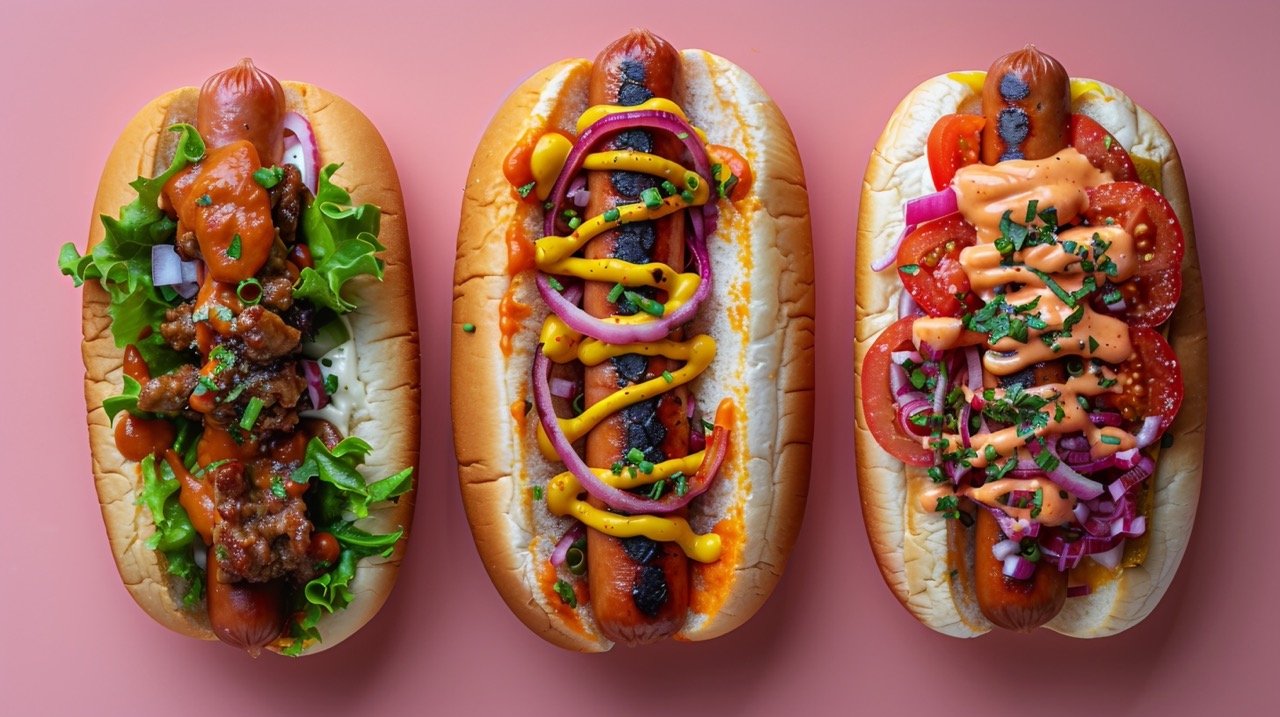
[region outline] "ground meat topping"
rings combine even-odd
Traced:
[[[198,371],[194,365],[184,364],[170,373],[153,378],[141,386],[137,404],[140,411],[170,415],[181,413],[186,407],[188,398],[195,389],[199,381]]]

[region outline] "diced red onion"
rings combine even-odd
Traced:
[[[307,383],[307,389],[313,408],[318,409],[323,408],[329,401],[329,396],[324,387],[324,378],[318,362],[314,360],[309,359],[301,361]]]
[[[1121,518],[1112,523],[1111,532],[1111,537],[1121,536],[1131,538],[1139,537],[1145,533],[1145,516],[1139,516],[1132,518]]]
[[[703,463],[689,482],[687,492],[682,496],[671,491],[656,501],[608,485],[581,459],[564,433],[553,408],[549,382],[551,363],[539,344],[535,351],[533,366],[533,397],[541,425],[558,456],[587,492],[614,510],[633,514],[640,513],[666,514],[683,507],[708,489],[719,469],[727,452],[727,439],[717,443],[718,449],[704,456]]]
[[[1079,524],[1083,525],[1089,517],[1090,511],[1086,501],[1077,501],[1077,502],[1073,509],[1073,514]]]
[[[696,397],[691,393],[687,393],[686,414],[686,418],[691,419],[694,417],[697,407],[697,402]]]
[[[1117,543],[1121,542],[1123,538],[1100,538],[1087,535],[1069,543],[1060,535],[1054,535],[1039,542],[1042,553],[1055,561],[1059,571],[1063,571],[1076,567],[1085,555],[1094,555],[1114,549]]]
[[[1117,452],[1113,456],[1114,466],[1123,470],[1128,470],[1137,466],[1144,457],[1137,448]]]
[[[575,393],[576,386],[573,381],[553,376],[550,380],[550,386],[551,394],[556,397],[566,399],[572,399]]]
[[[290,111],[284,116],[283,127],[286,133],[291,133],[298,143],[291,145],[287,136],[285,142],[285,152],[282,163],[291,164],[299,169],[303,183],[310,189],[313,194],[317,191],[319,159],[318,145],[311,126],[307,119],[297,112]]]
[[[1015,520],[1001,509],[989,506],[984,506],[993,516],[996,520],[1002,533],[1008,538],[1014,540],[1020,540],[1027,537],[1036,537],[1040,531],[1040,523],[1036,521]]]
[[[1091,594],[1092,590],[1088,584],[1077,585],[1069,586],[1067,590],[1067,598],[1079,597],[1083,597]]]
[[[1107,488],[1112,498],[1118,501],[1129,492],[1131,488],[1150,476],[1154,469],[1154,462],[1148,456],[1142,456],[1138,464],[1111,483]]]
[[[1020,542],[1010,539],[1006,539],[998,542],[992,546],[992,553],[996,560],[1003,561],[1009,557],[1019,552],[1021,548]]]
[[[575,522],[564,534],[555,547],[550,557],[550,561],[552,565],[558,567],[564,563],[567,557],[567,553],[574,543],[585,535],[585,529],[581,523]]]
[[[196,261],[183,261],[172,244],[156,244],[151,247],[151,264],[152,282],[154,287],[169,286],[185,299],[189,299],[197,293],[196,274]]]
[[[1008,577],[1019,580],[1026,580],[1031,578],[1034,573],[1035,565],[1029,560],[1020,554],[1008,556],[1003,562],[1002,574]]]
[[[1089,413],[1089,419],[1094,426],[1118,427],[1123,424],[1123,420],[1119,413],[1107,411],[1095,411]]]
[[[1125,541],[1121,540],[1114,547],[1109,550],[1090,555],[1094,561],[1107,568],[1113,570],[1118,567],[1123,556]]]
[[[1060,446],[1063,450],[1084,451],[1089,451],[1090,449],[1087,438],[1081,434],[1075,433],[1076,434],[1067,435],[1060,437]]]

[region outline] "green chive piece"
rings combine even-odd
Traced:
[[[266,189],[271,189],[282,181],[284,175],[284,171],[280,166],[268,168],[264,167],[260,168],[253,173],[253,179],[261,186]]]
[[[663,370],[662,375],[663,379],[669,384],[674,382],[674,378],[671,372],[667,370]]]
[[[466,333],[473,333],[476,331],[476,327],[473,323],[467,322],[462,325],[462,330]]]
[[[518,194],[523,198],[527,198],[534,189],[536,185],[536,182],[529,182],[529,183],[519,187],[517,189]]]
[[[566,566],[572,574],[579,576],[585,574],[587,568],[585,552],[581,548],[571,547],[566,554]]]
[[[679,193],[679,191],[675,184],[668,180],[664,180],[660,185],[663,192],[670,196]]]
[[[555,291],[560,292],[564,291],[564,287],[560,281],[553,276],[548,277],[548,283]]]
[[[655,209],[663,205],[663,201],[657,188],[651,187],[644,190],[641,194],[641,199],[646,207],[650,209]]]
[[[637,448],[631,448],[628,452],[625,457],[627,461],[633,464],[636,464],[645,459],[644,452]]]
[[[544,491],[542,486],[533,486],[531,489],[532,497],[533,495],[534,500],[541,501],[544,495]]]
[[[572,608],[577,608],[577,597],[571,584],[565,580],[561,579],[554,584],[554,590],[560,598],[562,602]]]
[[[621,283],[617,284],[611,289],[606,298],[611,303],[617,303],[619,299],[625,291],[625,287]]]
[[[1121,445],[1121,440],[1119,437],[1110,435],[1104,435],[1100,437],[1100,442],[1110,445]]]
[[[611,223],[619,221],[620,217],[620,210],[616,208],[611,208],[603,213],[602,218],[607,223]]]
[[[581,219],[577,217],[573,217],[566,223],[570,230],[575,230],[582,224]]]
[[[251,431],[264,405],[262,400],[259,397],[255,396],[250,398],[243,415],[239,424],[240,428],[246,431]]]
[[[899,267],[899,271],[904,274],[911,276],[917,275],[921,268],[916,264],[907,264]]]
[[[244,304],[251,306],[260,303],[262,297],[263,287],[259,280],[252,277],[241,281],[237,286],[236,295]]]

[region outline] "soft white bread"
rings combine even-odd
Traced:
[[[365,401],[355,407],[348,426],[337,426],[344,434],[362,437],[375,448],[361,471],[368,477],[383,477],[419,461],[419,349],[409,245],[398,178],[387,147],[369,120],[347,101],[309,84],[284,82],[289,109],[305,114],[314,128],[322,162],[345,162],[334,181],[350,188],[354,203],[374,202],[383,210],[379,240],[387,249],[379,255],[386,263],[384,282],[361,276],[347,286],[360,307],[348,316],[356,345],[356,374],[365,391]],[[123,459],[115,445],[112,427],[101,405],[106,398],[121,393],[123,354],[111,335],[107,293],[93,280],[84,286],[83,320],[86,404],[95,481],[108,536],[123,583],[140,606],[160,624],[192,637],[213,639],[204,605],[185,610],[161,554],[143,545],[155,529],[150,513],[136,501],[143,486],[137,464]],[[168,166],[173,150],[169,124],[193,119],[198,89],[191,87],[172,91],[150,102],[128,123],[107,160],[96,197],[89,235],[90,248],[104,239],[100,215],[114,216],[137,196],[128,184],[139,176],[151,176]],[[347,609],[325,617],[318,626],[324,640],[307,646],[304,655],[330,648],[356,631],[378,611],[394,585],[407,541],[401,539],[391,557],[363,560],[351,587],[357,597]],[[376,509],[358,526],[378,533],[410,528],[414,504],[414,492]],[[285,637],[275,650],[292,641]]]
[[[712,292],[690,330],[711,335],[719,346],[714,364],[691,385],[700,406],[713,406],[722,397],[732,397],[739,407],[729,457],[712,489],[694,502],[689,519],[699,533],[714,529],[724,538],[725,553],[716,564],[695,565],[691,614],[678,639],[703,640],[728,632],[747,620],[763,603],[781,575],[802,518],[809,474],[813,399],[813,276],[809,217],[803,172],[792,135],[778,108],[746,72],[724,59],[699,50],[682,52],[684,84],[676,90],[691,123],[707,132],[709,142],[736,148],[751,165],[755,179],[750,195],[736,202],[721,201],[719,227],[709,241],[714,276]],[[571,610],[549,589],[556,576],[548,556],[571,520],[552,515],[529,491],[564,469],[543,459],[535,445],[536,415],[524,415],[538,330],[548,311],[537,295],[532,271],[509,275],[506,241],[511,230],[540,237],[542,208],[521,203],[502,173],[502,159],[529,129],[571,129],[585,107],[591,62],[566,59],[543,70],[518,87],[498,111],[480,143],[468,177],[459,233],[453,308],[452,405],[461,490],[477,547],[493,582],[517,617],[546,640],[570,649],[601,652],[612,645],[597,632],[588,604]],[[531,310],[512,338],[510,356],[501,349],[500,306],[507,296]]]
[[[1077,79],[1072,84],[1083,91],[1073,101],[1072,112],[1090,115],[1133,154],[1141,172],[1164,193],[1180,220],[1186,241],[1182,297],[1168,327],[1169,340],[1178,356],[1186,388],[1182,409],[1169,431],[1174,443],[1160,452],[1154,478],[1154,508],[1148,520],[1149,550],[1143,563],[1096,587],[1088,597],[1069,598],[1063,611],[1045,626],[1061,633],[1085,638],[1118,633],[1147,617],[1171,582],[1189,539],[1200,488],[1207,398],[1207,335],[1201,279],[1185,179],[1174,143],[1158,121],[1117,89],[1103,83]],[[921,510],[919,496],[930,481],[921,469],[908,469],[881,448],[870,434],[859,399],[856,434],[860,489],[867,532],[885,581],[907,609],[927,626],[946,634],[967,637],[985,633],[993,626],[978,610],[971,581],[973,554],[967,531],[937,513]],[[857,235],[857,285],[856,372],[859,386],[864,356],[880,332],[897,318],[897,303],[902,287],[894,269],[873,273],[869,264],[889,249],[903,228],[902,209],[908,199],[934,192],[926,155],[926,139],[938,117],[959,111],[973,111],[981,92],[981,73],[956,73],[932,78],[914,89],[898,106],[877,143],[864,178]]]

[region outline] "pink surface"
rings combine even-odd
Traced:
[[[322,12],[289,2],[243,3],[245,13],[170,2],[46,3],[7,7],[0,30],[0,58],[8,72],[0,115],[7,280],[0,285],[6,337],[0,359],[5,490],[0,518],[0,692],[6,714],[90,712],[214,714],[231,705],[290,710],[511,714],[638,713],[641,706],[746,714],[840,712],[1022,712],[1031,704],[1043,713],[1190,714],[1263,706],[1277,662],[1275,465],[1260,448],[1275,444],[1275,330],[1255,332],[1257,311],[1272,305],[1280,250],[1274,231],[1273,170],[1280,5],[1259,3],[1065,2],[1066,33],[1042,5],[972,1],[964,4],[893,1],[856,11],[828,3],[737,2],[733,17],[704,3],[628,3],[631,11],[594,12],[589,2],[507,3],[475,0],[378,13],[365,1]],[[541,66],[566,55],[589,55],[630,26],[642,22],[680,46],[705,47],[743,64],[773,95],[793,125],[807,167],[818,269],[818,416],[809,514],[785,580],[753,622],[721,640],[581,657],[549,646],[519,625],[492,588],[472,546],[459,499],[448,418],[448,314],[458,204],[474,144],[506,91]],[[864,535],[852,466],[852,295],[856,196],[867,155],[893,106],[916,82],[948,70],[976,68],[1025,41],[1035,41],[1077,74],[1103,79],[1125,89],[1162,119],[1182,148],[1200,238],[1214,359],[1206,486],[1192,544],[1169,594],[1148,621],[1113,640],[1077,642],[1048,633],[961,641],[933,634],[904,612],[881,582]],[[170,635],[139,610],[122,588],[110,556],[92,487],[81,390],[79,295],[55,269],[57,249],[67,239],[83,244],[101,164],[119,131],[141,104],[170,87],[197,83],[245,54],[282,78],[307,79],[344,94],[378,123],[397,160],[409,207],[424,344],[424,457],[416,529],[399,586],[374,622],[338,649],[301,662],[271,657],[254,661],[225,647]]]

